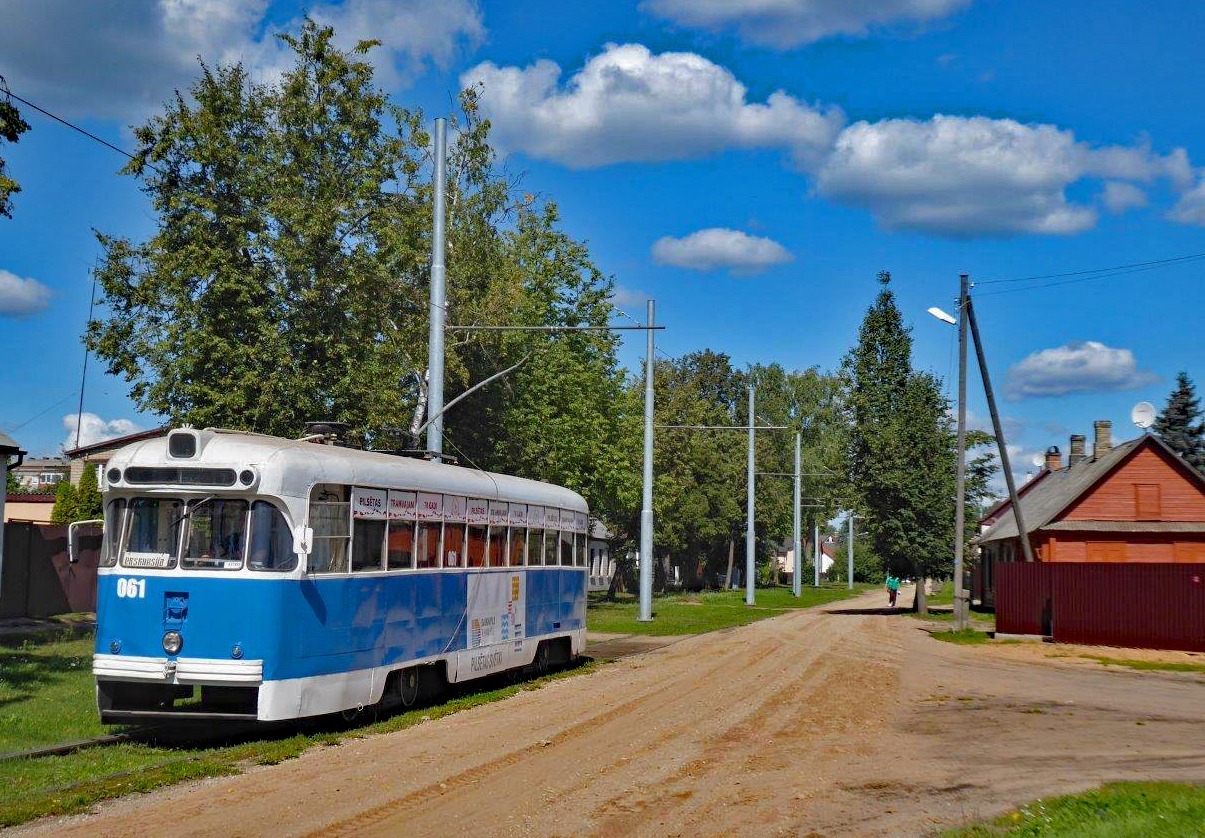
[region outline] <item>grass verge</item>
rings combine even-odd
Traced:
[[[799,598],[794,597],[789,588],[768,588],[755,590],[755,606],[745,605],[743,591],[725,591],[673,594],[657,597],[653,603],[653,622],[638,622],[638,603],[635,597],[628,596],[612,601],[600,596],[591,597],[587,614],[587,629],[594,632],[664,636],[702,633],[746,624],[797,609],[836,602],[859,594],[877,586],[857,584],[851,593],[844,584],[818,587],[804,587]]]
[[[1205,786],[1167,783],[1115,783],[1083,794],[1040,800],[990,822],[945,833],[943,838],[1047,838],[1136,838],[1150,836],[1205,836]]]
[[[1200,664],[1184,662],[1169,662],[1142,660],[1122,659],[1104,656],[1085,655],[1083,657],[1106,665],[1130,668],[1135,670],[1156,671],[1188,672],[1201,673],[1205,672],[1205,664]]]
[[[588,663],[538,679],[504,686],[502,678],[494,678],[472,690],[453,687],[444,702],[419,708],[349,730],[330,730],[330,725],[290,726],[244,736],[241,741],[212,747],[172,747],[132,742],[52,757],[0,760],[0,827],[13,826],[42,817],[78,813],[102,801],[135,792],[146,792],[182,781],[237,774],[249,766],[273,764],[298,756],[315,745],[333,745],[344,739],[393,732],[537,688],[548,681],[591,672],[597,665]],[[2,671],[9,701],[1,710],[11,716],[7,750],[19,750],[113,732],[97,722],[90,668],[63,664],[79,659],[81,643],[90,664],[91,640],[74,640],[0,648],[6,666]],[[14,688],[7,662],[15,661],[21,674]],[[50,703],[44,703],[41,685],[46,685]],[[68,717],[57,722],[53,718],[65,709]],[[15,734],[31,724],[25,737]]]

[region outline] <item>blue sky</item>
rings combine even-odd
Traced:
[[[619,304],[639,319],[647,296],[657,301],[660,349],[671,356],[711,347],[737,362],[836,369],[886,269],[914,336],[916,364],[954,383],[956,331],[923,313],[931,304],[953,311],[959,272],[971,274],[986,348],[1018,471],[1031,468],[1034,454],[1110,418],[1116,439],[1131,438],[1130,406],[1143,399],[1162,407],[1180,369],[1205,386],[1201,299],[1205,261],[1193,259],[1110,275],[1051,276],[1205,253],[1205,108],[1203,102],[1205,4],[1010,0],[645,0],[641,2],[515,2],[350,0],[305,6],[346,38],[377,37],[379,77],[400,104],[444,114],[460,85],[478,81],[509,170],[523,176],[523,188],[558,201],[566,230],[589,243],[594,260],[617,281]],[[21,185],[13,218],[0,223],[0,427],[36,454],[55,454],[74,427],[97,230],[140,239],[155,221],[116,154],[25,108],[32,130],[0,153]],[[297,21],[298,4],[209,0],[80,4],[67,0],[9,0],[0,34],[0,71],[14,92],[128,149],[130,130],[195,75],[198,53],[210,63],[242,60],[269,80],[281,61],[271,33]],[[127,400],[127,386],[92,360],[87,376],[83,441],[159,424]],[[971,375],[972,422],[987,422],[977,375]],[[631,339],[622,360],[638,365],[643,339]]]

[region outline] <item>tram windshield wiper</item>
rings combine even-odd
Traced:
[[[198,508],[207,502],[215,500],[217,496],[212,495],[195,502],[186,502],[185,511],[178,517],[172,521],[170,526],[173,528],[188,518]]]

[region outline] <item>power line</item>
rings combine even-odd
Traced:
[[[1081,277],[1089,275],[1101,275],[1088,278],[1101,278],[1133,272],[1137,269],[1153,268],[1168,265],[1185,263],[1205,259],[1205,253],[1199,253],[1168,258],[1101,268],[1031,276],[979,281],[975,282],[976,286],[999,284],[1005,284],[1071,277]]]

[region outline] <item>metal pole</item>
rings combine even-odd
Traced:
[[[429,342],[427,416],[434,417],[427,429],[427,449],[434,453],[433,461],[440,462],[443,451],[443,436],[444,356],[444,327],[446,320],[445,218],[446,166],[446,119],[437,117],[434,128],[434,147],[435,165],[433,189],[433,226],[429,310]]]
[[[797,431],[795,435],[794,466],[794,476],[793,543],[794,553],[793,594],[796,598],[801,596],[802,581],[801,526],[801,432]]]
[[[975,346],[978,362],[996,438],[1001,462],[1025,561],[1033,562],[1034,558],[1017,493],[999,417],[997,410],[981,340],[971,298],[968,291],[966,302],[966,312]]]
[[[855,515],[851,512],[849,517],[848,524],[847,559],[848,583],[848,590],[852,591],[854,588],[854,521]]]
[[[748,389],[749,424],[748,431],[747,474],[747,516],[746,539],[746,605],[755,605],[754,577],[755,573],[755,530],[754,525],[755,503],[755,388],[751,384]]]
[[[814,553],[813,557],[814,565],[814,586],[819,588],[821,572],[820,568],[821,562],[821,549],[819,541],[820,535],[818,521],[814,523]]]
[[[960,631],[966,628],[966,612],[963,588],[963,576],[965,521],[965,468],[966,446],[966,398],[967,330],[968,274],[960,274],[960,286],[958,327],[959,331],[959,352],[956,481],[956,509],[954,555],[953,609],[954,629]]]
[[[639,621],[652,621],[653,555],[653,439],[654,393],[654,301],[650,299],[647,303],[647,323],[644,414],[642,505],[641,513],[639,587]]]

